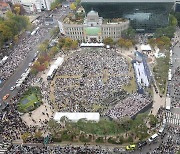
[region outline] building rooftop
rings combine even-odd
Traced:
[[[98,14],[99,13],[93,10],[92,10],[86,14],[88,15],[86,16],[97,16]]]
[[[85,34],[91,36],[96,36],[101,33],[101,28],[99,27],[89,27],[85,28]]]
[[[5,2],[0,2],[0,10],[4,9],[9,8],[9,4]]]
[[[72,14],[70,14],[64,18],[63,23],[68,24],[83,24],[84,20],[84,16],[78,15],[76,16]]]
[[[120,18],[117,18],[113,19],[103,19],[103,24],[116,24],[121,23],[127,21],[127,19]]]

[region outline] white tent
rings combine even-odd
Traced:
[[[144,51],[151,51],[151,48],[149,44],[146,45],[142,44],[141,46],[141,50]]]
[[[64,61],[64,56],[60,57],[58,57],[56,61],[52,64],[47,74],[47,77],[52,75],[53,71],[59,67],[60,66],[61,66]]]
[[[54,118],[54,120],[60,122],[61,117],[65,117],[64,116],[68,118],[70,120],[74,122],[76,122],[81,119],[92,120],[98,122],[100,118],[100,114],[96,112],[86,112],[88,113],[80,112],[72,112],[74,113],[68,112],[56,112]]]
[[[104,47],[104,43],[81,43],[80,47]]]
[[[170,97],[166,97],[166,109],[169,110],[170,110],[171,106],[171,101]]]

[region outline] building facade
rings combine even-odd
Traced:
[[[56,0],[12,0],[12,3],[15,4],[21,4],[24,8],[26,11],[27,12],[31,13],[40,12],[43,10],[50,10],[51,4],[51,3],[55,1]]]
[[[4,2],[0,2],[0,17],[5,17],[5,15],[7,11],[11,11],[11,9],[8,3]]]
[[[98,12],[92,10],[88,13],[83,22],[84,23],[73,23],[64,21],[63,23],[59,22],[59,24],[60,32],[68,37],[69,37],[74,40],[78,40],[82,42],[91,42],[95,43],[98,42],[102,42],[104,38],[110,37],[115,40],[117,40],[122,37],[121,36],[122,31],[126,30],[129,26],[129,22],[128,20],[116,19],[110,22],[111,21],[106,20],[101,17],[99,17]]]
[[[113,18],[125,18],[130,20],[130,23],[133,28],[140,32],[154,32],[156,28],[164,27],[168,25],[168,20],[170,11],[173,9],[174,5],[174,0],[82,0],[82,5],[85,9],[86,13],[87,12],[91,10],[91,8],[97,10],[101,17],[106,18],[112,19]]]

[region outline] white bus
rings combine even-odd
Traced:
[[[33,31],[31,34],[31,36],[35,35],[39,29],[39,27],[38,27],[34,30]]]
[[[0,62],[0,66],[3,66],[7,61],[8,57],[6,55]]]

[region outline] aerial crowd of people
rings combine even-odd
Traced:
[[[138,113],[144,108],[149,105],[152,105],[152,99],[151,99],[146,95],[135,93],[133,94],[129,97],[128,97],[123,100],[119,102],[112,108],[108,110],[105,114],[107,116],[112,118],[113,119],[120,119],[128,116],[131,117],[132,117]]]
[[[180,108],[180,66],[178,67],[177,67],[174,74],[173,75],[171,83],[172,81],[172,89],[173,93],[171,98],[172,98],[171,102],[171,106],[174,107]]]
[[[32,118],[34,125],[29,125],[21,118],[22,116],[17,109],[17,104],[25,90],[27,90],[29,86],[33,86],[39,84],[43,99],[43,101],[51,105],[54,114],[54,107],[58,107],[55,109],[60,112],[90,112],[94,109],[93,105],[98,104],[104,106],[105,110],[101,116],[106,116],[115,119],[120,119],[127,116],[132,117],[146,107],[152,104],[152,98],[144,94],[132,93],[134,94],[127,94],[127,98],[118,101],[114,104],[106,103],[105,98],[107,98],[115,92],[123,91],[123,85],[128,85],[132,77],[129,75],[132,69],[127,61],[127,59],[118,54],[115,49],[85,49],[74,53],[68,57],[68,58],[57,71],[54,84],[53,86],[51,82],[46,82],[39,80],[35,77],[33,78],[29,77],[18,92],[17,95],[12,97],[9,102],[0,114],[0,135],[4,142],[10,142],[21,139],[24,133],[29,133],[31,137],[27,138],[27,142],[43,142],[37,139],[32,137],[38,130],[42,130],[45,134],[48,130],[47,123],[50,118],[48,112],[39,113],[48,117],[43,121],[38,121],[42,124],[40,127],[36,125],[37,121]],[[40,28],[34,36],[27,36],[22,39],[20,39],[18,45],[13,48],[6,63],[0,69],[1,78],[4,82],[11,76],[27,56],[49,31],[47,28]],[[104,149],[100,146],[76,146],[68,145],[63,147],[58,145],[52,146],[45,146],[43,145],[39,146],[17,145],[12,144],[8,149],[7,153],[12,154],[16,153],[25,154],[43,153],[44,154],[55,153],[59,154],[64,153],[72,153],[76,154],[85,153],[98,153],[105,154],[111,153],[109,149]],[[173,127],[175,126],[167,128],[171,135],[168,135],[168,139],[164,141],[156,148],[151,152],[152,154],[167,153],[175,153],[180,142],[180,140],[175,140],[174,137],[180,137],[180,131],[179,127]],[[172,81],[174,90],[171,103],[172,107],[180,107],[180,67],[178,67],[173,75]],[[54,89],[55,102],[52,101],[50,97],[52,85]]]
[[[10,54],[8,57],[7,62],[1,67],[0,72],[1,76],[1,80],[5,81],[15,72],[16,68],[20,65],[30,52],[30,51],[35,49],[33,48],[41,41],[43,37],[41,36],[45,36],[49,30],[44,28],[42,28],[37,31],[36,35],[31,36],[27,35],[23,38],[19,40],[18,45],[11,49]]]

